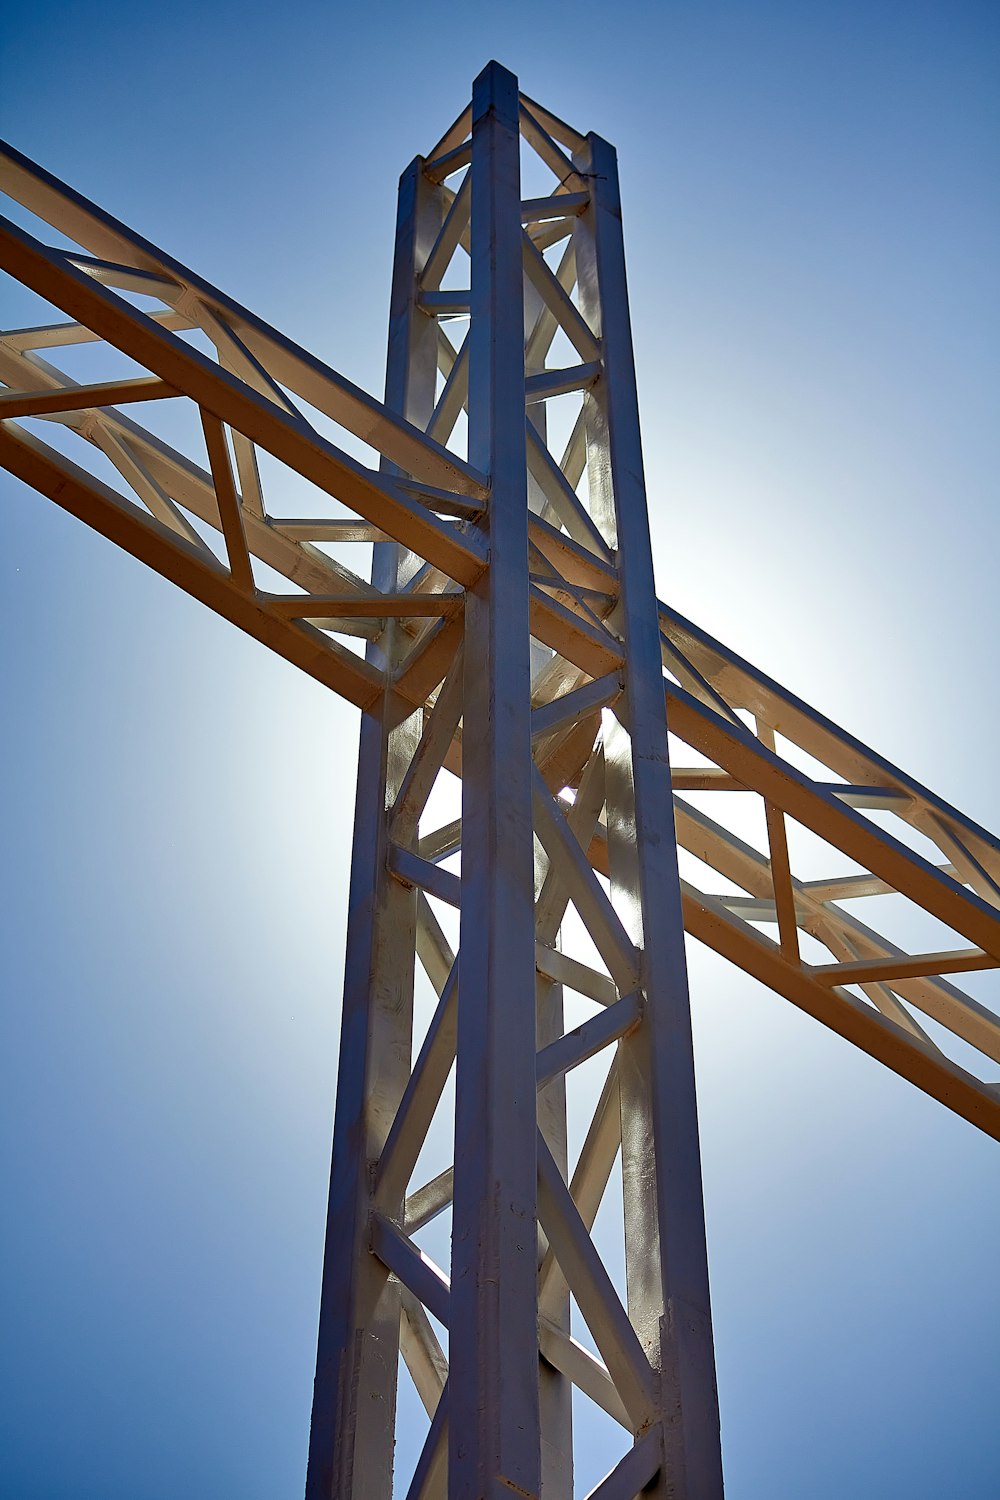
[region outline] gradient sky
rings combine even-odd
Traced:
[[[10,141],[366,387],[381,390],[396,178],[464,106],[472,78],[492,55],[519,74],[526,92],[618,145],[659,593],[989,828],[1000,828],[996,696],[1000,118],[1000,13],[992,3],[547,3],[51,5],[7,0],[0,35],[0,126]],[[0,476],[3,832],[1,1084],[3,1210],[0,1250],[0,1495],[16,1500],[268,1500],[302,1493],[336,1062],[356,717],[320,688],[32,493]],[[701,949],[691,957],[724,1446],[730,1500],[873,1500],[993,1494],[1000,1487],[998,1163],[993,1143]]]

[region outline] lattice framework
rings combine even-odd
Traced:
[[[72,244],[55,248],[8,220],[0,230],[3,269],[74,320],[0,334],[0,460],[10,471],[363,710],[342,1044],[308,1495],[389,1496],[399,1350],[428,1415],[428,1431],[408,1496],[573,1495],[571,1390],[576,1387],[621,1425],[623,1458],[594,1494],[718,1495],[722,1483],[682,928],[986,1132],[1000,1139],[1000,1092],[985,1075],[1000,1056],[998,1017],[950,977],[1000,967],[1000,842],[654,598],[614,152],[518,94],[514,78],[493,63],[477,81],[470,110],[401,179],[385,402],[377,401],[8,147],[0,158],[3,191]],[[619,1288],[590,1231],[616,1172],[624,1210],[626,1283]],[[50,362],[52,349],[99,343],[132,362],[117,378],[76,382]],[[521,140],[552,176],[547,197],[521,199]],[[278,516],[277,495],[319,493],[316,516]],[[677,848],[714,874],[714,892],[678,878]],[[427,1249],[450,1216],[450,1274]],[[567,1121],[586,1108],[591,1123],[572,1158]],[[117,408],[152,401],[145,428]],[[748,833],[747,798],[762,810],[761,838]],[[687,762],[670,767],[667,727]],[[371,578],[351,558],[370,543]],[[934,946],[912,949],[921,921]]]

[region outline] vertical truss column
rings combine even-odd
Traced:
[[[723,1491],[690,1014],[671,792],[659,630],[648,521],[626,279],[616,153],[608,143],[592,133],[576,161],[588,178],[590,200],[575,232],[581,310],[601,342],[602,374],[587,400],[589,482],[591,511],[615,552],[620,601],[617,621],[625,645],[624,696],[614,712],[604,711],[609,867],[614,905],[639,953],[644,1006],[643,1024],[621,1040],[619,1050],[628,1312],[658,1381],[658,1420],[662,1424],[664,1461],[655,1492],[682,1500],[709,1500]]]
[[[410,1075],[417,891],[393,879],[389,867],[391,813],[420,739],[422,713],[400,719],[400,704],[388,689],[377,707],[361,720],[337,1097],[306,1493],[307,1500],[391,1496],[400,1322],[400,1288],[382,1261],[369,1252],[376,1167]],[[436,371],[436,328],[416,309],[416,270],[426,259],[440,223],[440,202],[415,160],[400,179],[385,393],[388,407],[425,427],[433,408]],[[383,592],[401,588],[409,554],[396,542],[384,541],[373,547],[372,583]],[[395,668],[407,644],[391,621],[366,655],[380,667]],[[401,1218],[401,1192],[387,1212]]]
[[[430,163],[416,162],[401,182],[389,355],[388,402],[417,426],[450,437],[463,404],[468,412],[468,461],[489,478],[489,501],[473,525],[488,544],[487,565],[445,620],[387,620],[375,640],[390,682],[429,694],[423,713],[408,716],[391,690],[363,727],[340,1078],[308,1499],[390,1500],[398,1349],[431,1422],[407,1494],[415,1500],[509,1500],[510,1493],[567,1500],[573,1496],[573,1385],[623,1426],[632,1443],[600,1489],[602,1500],[624,1500],[652,1486],[681,1500],[718,1500],[721,1476],[690,1027],[666,739],[658,613],[653,587],[614,153],[519,99],[515,78],[492,63],[474,85],[473,103]],[[610,1046],[616,1050],[572,1174],[567,1151],[567,1081],[579,1064]],[[627,1307],[591,1234],[620,1146],[625,1214]],[[407,1192],[454,1060],[457,1066],[453,1166]],[[440,571],[388,544],[376,546],[372,584],[384,595],[454,586]],[[421,833],[421,818],[443,767],[462,774],[462,819]],[[415,945],[439,1000],[411,1068]],[[558,179],[553,197],[521,203],[521,133]],[[551,454],[546,400],[574,390],[581,405],[561,463]],[[413,1238],[451,1204],[451,1280]],[[563,952],[561,930],[571,904],[594,946],[598,969]],[[453,956],[428,900],[459,907],[459,952]],[[458,247],[471,258],[470,292],[440,289]],[[569,984],[597,1014],[566,1032],[562,985]],[[467,314],[470,331],[454,350],[436,320]],[[547,363],[563,333],[583,363],[563,370]],[[571,1316],[585,1321],[600,1358],[571,1338]],[[612,900],[586,858],[603,847]],[[555,271],[541,251],[569,239]],[[469,164],[457,192],[441,184]],[[460,876],[439,863],[461,854]],[[576,154],[570,163],[548,127]],[[446,379],[436,403],[436,363]]]
[[[539,1453],[536,1226],[535,994],[523,314],[518,93],[514,77],[494,62],[474,83],[471,176],[471,314],[469,370],[469,460],[490,477],[489,568],[467,593],[463,739],[463,837],[450,1350],[449,1493],[451,1500],[510,1500],[510,1495],[538,1496],[540,1488]]]

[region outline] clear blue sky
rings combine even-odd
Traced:
[[[992,3],[754,3],[424,5],[27,5],[7,0],[0,43],[0,120],[6,138],[370,389],[381,390],[396,176],[457,114],[482,63],[495,55],[555,111],[619,146],[659,592],[989,827],[1000,827],[996,756],[997,498],[1000,14]],[[3,831],[0,1098],[3,1204],[0,1256],[0,1495],[16,1500],[269,1500],[302,1492],[334,1084],[356,721],[324,692],[13,481],[0,477]],[[986,1496],[1000,1484],[997,1414],[999,1156],[993,1143],[697,949],[692,964],[725,1455],[731,1500]]]

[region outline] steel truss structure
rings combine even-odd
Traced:
[[[519,94],[515,77],[492,62],[475,83],[471,106],[400,182],[385,401],[380,403],[15,151],[2,151],[2,189],[21,209],[0,230],[3,269],[71,320],[0,334],[0,461],[13,474],[363,710],[335,1135],[307,1489],[310,1500],[389,1500],[400,1354],[429,1419],[408,1500],[573,1496],[572,1392],[577,1389],[621,1425],[622,1458],[591,1498],[720,1496],[723,1489],[683,929],[988,1134],[1000,1139],[1000,1091],[982,1075],[1000,1058],[998,1017],[948,977],[1000,966],[1000,842],[655,598],[648,531],[615,152]],[[624,1288],[591,1233],[615,1173],[624,1210]],[[51,363],[51,350],[84,343],[118,354],[116,377],[76,382]],[[928,920],[938,946],[916,952],[856,912],[866,907]],[[267,503],[283,476],[320,497],[315,516],[278,516]],[[794,873],[803,829],[830,858],[826,879]],[[521,151],[530,149],[552,179],[546,196],[522,198]],[[737,832],[748,796],[763,808],[761,848]],[[678,852],[712,876],[713,891],[678,879]],[[172,441],[118,410],[146,401]],[[57,247],[23,227],[31,216],[58,231]],[[347,562],[371,544],[371,578]]]

